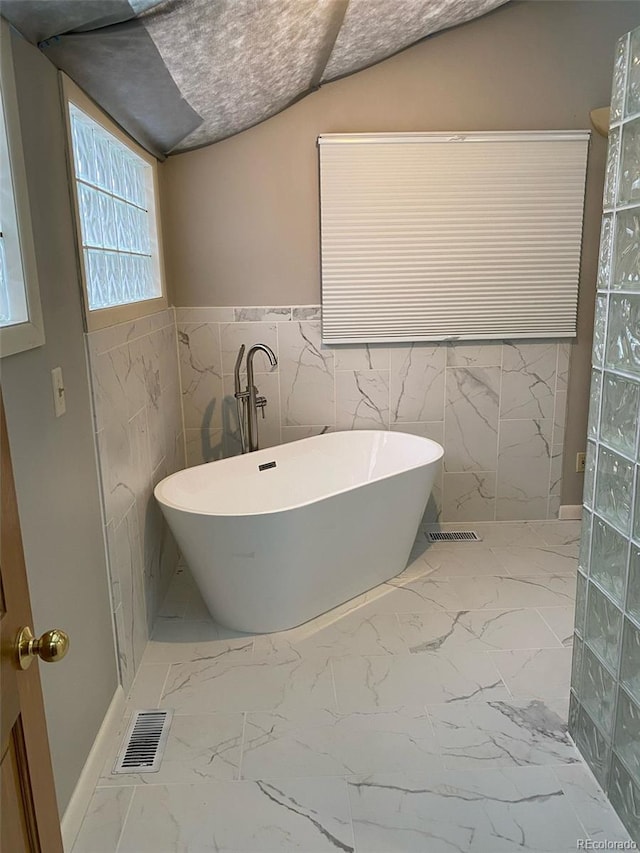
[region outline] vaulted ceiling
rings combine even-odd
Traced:
[[[2,0],[2,13],[25,37],[37,45],[52,62],[66,73],[147,149],[160,156],[206,145],[233,135],[273,115],[328,82],[374,64],[432,34],[487,13],[508,0]]]

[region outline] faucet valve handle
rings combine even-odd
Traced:
[[[257,397],[255,403],[257,409],[258,407],[261,411],[262,418],[265,419],[265,408],[267,403],[267,399],[263,396]]]

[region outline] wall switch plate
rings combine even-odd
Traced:
[[[584,473],[586,469],[586,452],[578,452],[576,455],[576,473]]]
[[[56,367],[51,371],[53,391],[54,401],[54,408],[56,417],[59,417],[65,414],[66,410],[65,390],[61,367]]]

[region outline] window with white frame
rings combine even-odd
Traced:
[[[11,49],[11,35],[6,21],[0,20],[0,202],[0,356],[6,356],[42,345],[45,341],[38,287],[38,281],[28,196]]]
[[[65,80],[79,242],[81,249],[87,325],[90,330],[133,318],[165,308],[158,222],[155,159],[130,140],[110,121],[70,81]]]

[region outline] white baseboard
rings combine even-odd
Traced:
[[[559,520],[581,520],[582,516],[582,505],[561,505],[559,509]]]
[[[104,718],[64,814],[61,821],[61,831],[65,853],[70,853],[77,837],[87,808],[107,757],[107,753],[118,726],[121,721],[125,705],[125,696],[122,686],[118,685]]]

